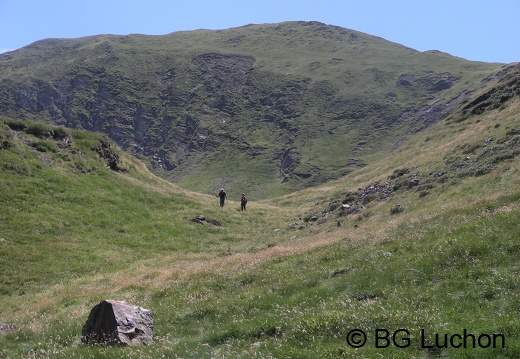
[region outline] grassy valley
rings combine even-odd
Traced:
[[[365,158],[364,166],[352,166],[350,173],[325,184],[263,200],[250,200],[247,212],[239,211],[238,196],[231,196],[223,209],[219,209],[216,196],[188,191],[151,174],[144,166],[105,135],[9,118],[0,120],[0,273],[0,357],[11,358],[27,357],[36,358],[341,358],[517,358],[520,354],[519,234],[520,164],[517,158],[520,138],[518,68],[491,80],[448,115],[419,132],[407,134],[400,144]],[[91,308],[102,299],[118,299],[152,310],[156,342],[144,347],[84,346],[80,341],[81,329]],[[359,338],[351,335],[354,329],[363,331],[368,339],[363,347],[353,348]],[[222,225],[192,221],[200,214]]]

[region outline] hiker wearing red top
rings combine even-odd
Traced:
[[[241,204],[241,211],[246,210],[247,199],[244,193],[242,193]]]

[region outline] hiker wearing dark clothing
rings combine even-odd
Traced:
[[[224,205],[226,197],[227,197],[225,192],[223,188],[222,188],[217,196],[218,197],[220,198],[220,207],[224,207]]]
[[[243,192],[241,199],[241,211],[246,210],[247,199],[244,193]]]

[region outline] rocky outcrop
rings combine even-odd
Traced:
[[[508,67],[510,71],[505,73],[505,74],[500,80],[497,86],[490,89],[490,90],[483,93],[463,107],[464,113],[476,114],[480,114],[488,110],[499,108],[505,103],[515,97],[520,96],[520,63],[515,66]]]

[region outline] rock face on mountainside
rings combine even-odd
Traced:
[[[82,342],[86,344],[126,345],[151,344],[153,341],[153,321],[150,310],[136,306],[130,305],[123,301],[107,300],[103,300],[92,309],[82,331]]]
[[[46,39],[0,56],[0,114],[17,119],[36,120],[68,127],[105,133],[124,149],[144,160],[154,173],[194,190],[211,193],[225,184],[230,193],[246,191],[257,198],[284,193],[322,183],[352,172],[352,162],[362,166],[368,156],[394,148],[410,135],[445,117],[451,109],[481,85],[480,79],[491,79],[503,65],[472,62],[435,52],[422,53],[360,32],[315,22],[288,22],[279,24],[253,25],[218,31],[203,30],[158,36],[97,36],[75,39]]]

